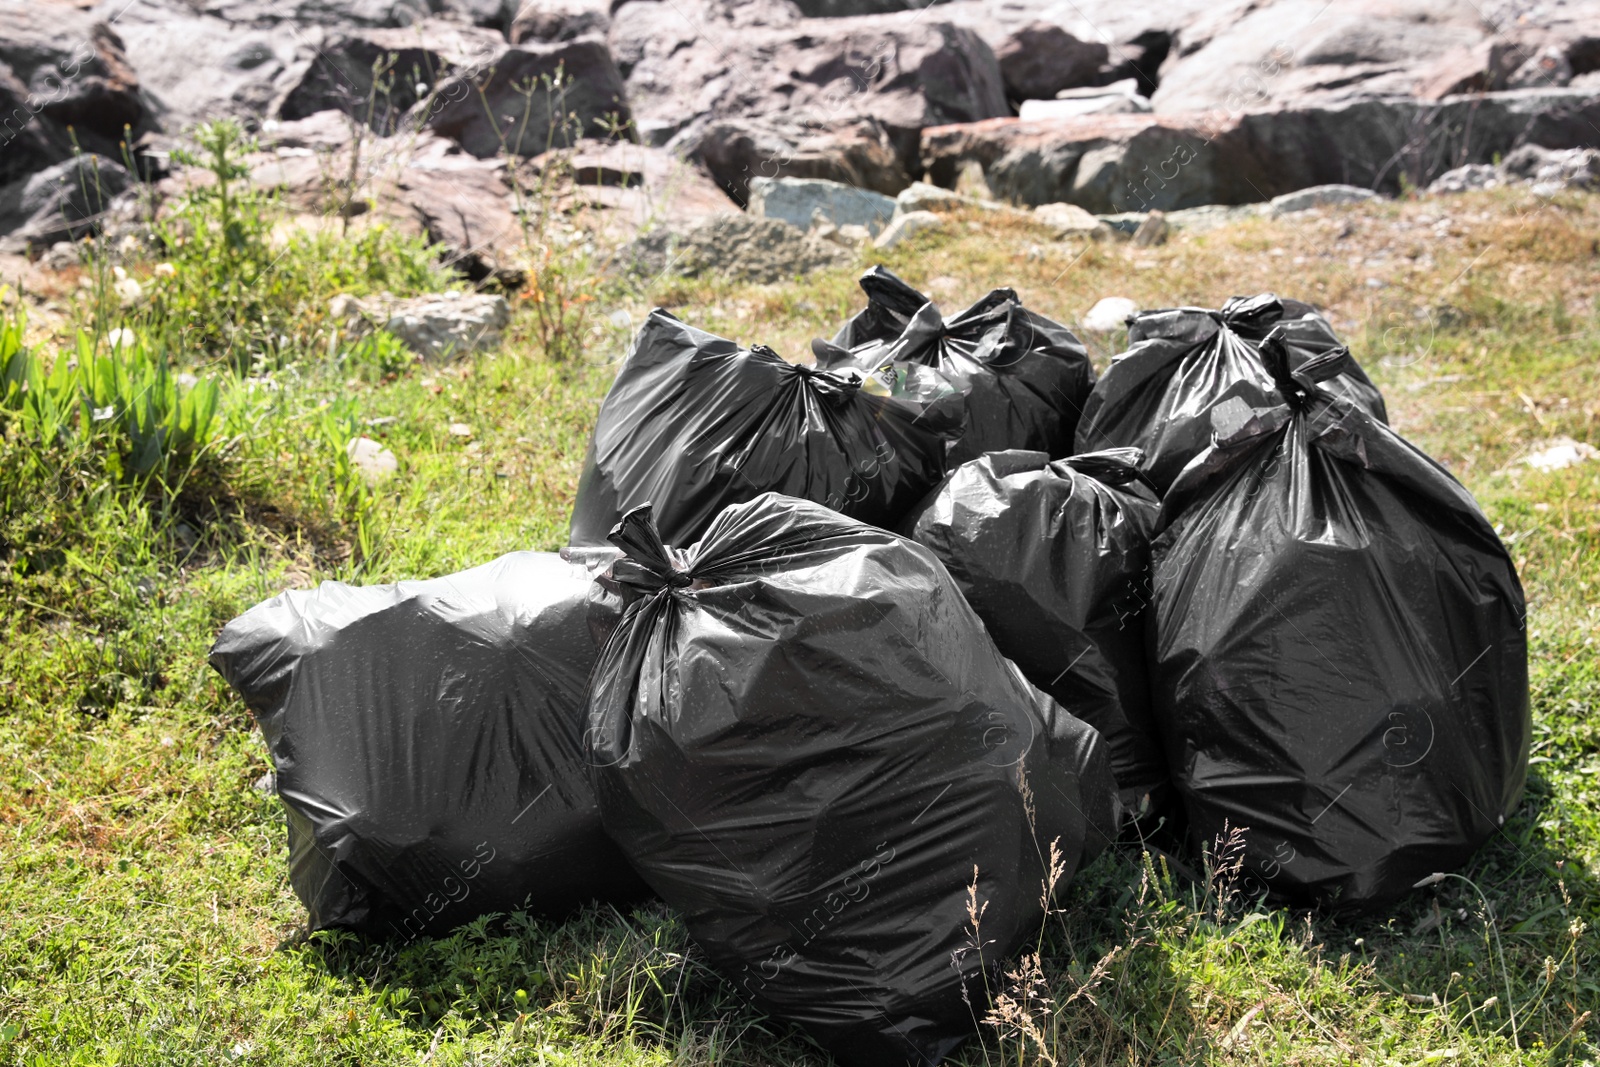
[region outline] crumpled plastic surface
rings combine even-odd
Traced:
[[[1270,330],[1279,329],[1296,365],[1341,345],[1328,322],[1304,304],[1267,294],[1230,299],[1219,311],[1188,307],[1139,313],[1129,322],[1129,349],[1117,355],[1088,398],[1076,435],[1077,451],[1136,446],[1145,452],[1145,473],[1164,494],[1187,463],[1211,445],[1213,409],[1235,398],[1252,407],[1268,407],[1277,403],[1273,379],[1261,359],[1257,346]],[[1343,370],[1323,387],[1355,403],[1377,421],[1386,422],[1386,410],[1380,393],[1354,361],[1348,361]]]
[[[548,553],[519,552],[451,576],[367,588],[326,581],[317,590],[291,591],[264,602],[227,624],[211,653],[211,664],[242,695],[261,727],[275,763],[277,788],[290,817],[290,882],[310,913],[310,928],[348,927],[376,936],[406,939],[440,933],[484,913],[521,909],[558,915],[592,899],[632,901],[647,891],[603,830],[582,746],[585,689],[597,653],[588,626],[594,600],[589,572]]]
[[[651,313],[600,410],[570,524],[573,545],[601,545],[625,512],[643,503],[654,503],[657,524],[669,542],[687,544],[699,536],[722,509],[770,490],[810,499],[873,524],[892,527],[945,473],[946,439],[960,430],[962,396],[927,368],[913,368],[890,390],[856,372],[832,373],[788,362],[768,348],[747,348],[691,327],[659,308]]]
[[[938,560],[920,545],[800,500],[770,493],[723,511],[701,542],[685,550],[664,547],[645,507],[629,514],[613,538],[629,557],[613,565],[610,578],[635,596],[602,653],[591,688],[589,736],[605,825],[650,885],[683,916],[689,932],[724,978],[777,1018],[798,1023],[846,1065],[933,1064],[974,1030],[973,1004],[982,1004],[982,973],[1040,933],[1041,897],[1052,842],[1068,876],[1103,847],[1117,819],[1114,786],[1099,735],[1032,687],[997,651]],[[967,910],[975,867],[983,952],[976,952]]]
[[[998,288],[947,321],[928,299],[884,268],[874,266],[859,281],[869,300],[868,307],[846,322],[832,343],[813,342],[818,365],[826,369],[855,368],[867,373],[886,365],[914,364],[933,368],[966,393],[966,409],[960,437],[951,444],[949,462],[955,466],[988,452],[1015,448],[1042,451],[1054,458],[1071,453],[1077,424],[1096,376],[1083,344],[1064,326],[1023,307],[1015,290]]]
[[[1245,889],[1296,902],[1357,909],[1398,897],[1427,875],[1460,867],[1517,805],[1526,779],[1530,729],[1524,598],[1512,562],[1472,497],[1445,470],[1352,401],[1318,384],[1349,366],[1343,349],[1299,361],[1285,344],[1270,336],[1261,347],[1280,390],[1275,404],[1252,406],[1237,396],[1214,409],[1217,443],[1186,468],[1163,502],[1162,530],[1153,544],[1156,643],[1153,667],[1156,716],[1197,846],[1244,827]]]
[[[1136,449],[1118,449],[1052,461],[1043,452],[994,452],[959,467],[906,523],[910,534],[939,557],[1002,651],[1037,686],[1074,715],[1095,727],[1106,741],[1124,808],[1131,814],[1159,810],[1168,792],[1165,760],[1151,720],[1146,653],[1146,609],[1150,600],[1149,545],[1159,511],[1159,501],[1137,470],[1142,457]]]

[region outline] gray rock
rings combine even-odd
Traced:
[[[1522,458],[1519,463],[1535,470],[1547,473],[1561,470],[1600,459],[1600,451],[1586,443],[1563,436],[1544,442],[1544,447]]]
[[[1246,5],[1229,3],[1188,20],[1176,33],[1176,45],[1163,67],[1154,99],[1156,112],[1182,113],[1216,108],[1230,113],[1330,105],[1354,100],[1401,96],[1438,100],[1455,93],[1561,87],[1574,74],[1600,66],[1600,38],[1593,29],[1600,20],[1600,6],[1590,0],[1481,6],[1473,0],[1387,0],[1379,5],[1348,0],[1264,0]]]
[[[1032,99],[1023,101],[1019,109],[1019,118],[1025,120],[1063,118],[1103,114],[1124,114],[1143,113],[1151,111],[1150,103],[1144,98],[1118,92],[1111,92],[1049,100],[1043,99]]]
[[[1523,142],[1550,148],[1588,147],[1600,125],[1600,91],[1552,88],[1453,97],[1436,104],[1411,98],[1389,98],[1239,114],[1109,115],[1053,120],[999,120],[924,130],[922,162],[931,182],[946,185],[969,159],[983,164],[996,194],[1026,205],[1066,200],[1098,214],[1256,202],[1301,189],[1334,183],[1365,186],[1381,193],[1398,193],[1404,179],[1415,187],[1425,186],[1451,163],[1487,162]]]
[[[343,150],[351,144],[354,135],[353,120],[342,111],[329,109],[296,120],[270,120],[263,124],[259,136],[259,143],[263,148],[304,149],[316,152],[329,152]]]
[[[518,12],[519,0],[431,0],[434,13],[465,20],[476,26],[493,29],[509,37],[514,18]]]
[[[835,226],[854,225],[864,226],[873,234],[879,232],[895,212],[896,200],[882,194],[831,181],[812,179],[758,177],[752,181],[748,211],[754,215],[780,219],[803,229],[809,228],[817,216]]]
[[[749,198],[749,182],[755,178],[780,176],[829,180],[885,194],[896,193],[912,182],[889,131],[875,119],[866,116],[852,123],[823,128],[804,128],[782,114],[772,117],[717,120],[684,132],[668,143],[702,163],[728,196],[741,203]]]
[[[7,244],[13,247],[26,244],[42,250],[62,241],[74,241],[96,231],[118,196],[126,192],[133,184],[132,176],[119,164],[96,154],[83,154],[0,188],[0,235],[8,235]]]
[[[1139,311],[1138,303],[1128,298],[1111,296],[1103,298],[1096,302],[1083,317],[1080,323],[1084,330],[1094,332],[1110,332],[1125,328],[1127,319]]]
[[[642,236],[625,249],[623,259],[637,273],[651,279],[671,274],[693,277],[708,274],[722,274],[735,279],[763,283],[776,283],[819,268],[843,263],[849,254],[844,248],[776,219],[760,218],[740,213],[699,221],[685,228],[661,228]]]
[[[107,24],[92,15],[63,4],[0,0],[0,185],[71,157],[76,146],[117,159],[125,125],[139,132],[146,115],[137,78],[122,49],[122,42]]]
[[[1364,202],[1380,198],[1372,190],[1346,184],[1327,184],[1301,189],[1272,198],[1267,212],[1273,217],[1279,217],[1316,208]]]
[[[509,177],[501,160],[480,160],[453,150],[452,144],[431,136],[399,168],[394,183],[394,204],[390,208],[415,225],[444,251],[447,263],[477,281],[493,278],[508,286],[521,285],[523,275],[518,258],[524,247],[522,227],[512,209]]]
[[[503,331],[510,321],[509,305],[503,296],[449,292],[398,300],[386,294],[360,299],[347,295],[333,298],[329,306],[330,315],[352,337],[359,337],[380,328],[392,334],[426,360],[448,359],[499,346]]]
[[[1506,180],[1520,179],[1532,182],[1543,196],[1564,188],[1585,189],[1600,188],[1600,150],[1592,148],[1578,148],[1555,151],[1543,149],[1535,145],[1525,145],[1508,155],[1500,166],[1501,174]]]
[[[1111,236],[1113,232],[1110,226],[1082,208],[1072,204],[1058,202],[1040,205],[1033,209],[1034,218],[1051,229],[1059,239],[1076,235],[1100,238]]]
[[[592,37],[569,42],[510,45],[487,70],[472,66],[441,81],[432,95],[416,105],[409,118],[460,144],[469,153],[483,159],[504,152],[530,157],[585,136],[603,136],[611,123],[626,124],[632,120],[621,76],[604,42]]]
[[[1458,53],[1465,54],[1485,38],[1484,17],[1468,0],[1393,0],[1374,6],[1307,0],[1271,0],[1251,8],[1223,7],[1183,29],[1179,51],[1163,67],[1153,101],[1156,111],[1176,114],[1214,109],[1236,113],[1384,95],[1418,95],[1431,74],[1429,64]]]
[[[190,6],[202,13],[236,23],[263,26],[290,24],[300,26],[339,26],[394,27],[405,26],[427,17],[434,12],[428,0],[196,0]]]
[[[346,112],[385,136],[395,132],[418,103],[450,102],[446,94],[461,88],[463,80],[493,69],[506,49],[503,37],[489,30],[464,27],[440,20],[428,20],[404,29],[352,29],[325,35],[304,72],[277,109],[282,119],[297,120],[330,109]],[[455,77],[448,88],[440,83]]]
[[[567,211],[580,204],[584,206],[584,225],[615,238],[618,244],[636,237],[642,231],[665,221],[680,226],[697,219],[735,212],[737,207],[697,164],[682,159],[665,149],[626,142],[582,140],[571,150],[555,151],[528,161],[522,178],[525,188],[541,188]]]
[[[947,0],[796,0],[796,5],[802,15],[808,18],[832,18],[865,15],[883,14],[904,11],[916,11]]]
[[[1014,30],[994,50],[1008,95],[1018,101],[1047,100],[1063,90],[1093,83],[1110,54],[1107,45],[1098,40],[1090,41],[1080,39],[1059,25],[1038,20]]]
[[[1450,170],[1442,174],[1426,187],[1426,192],[1433,195],[1458,193],[1472,190],[1496,188],[1502,184],[1504,180],[1500,169],[1492,164],[1468,164]]]
[[[804,20],[795,5],[767,0],[739,4],[694,0],[654,3],[635,0],[614,11],[609,41],[624,76],[642,137],[703,161],[719,183],[742,202],[753,176],[823,177],[841,181],[849,171],[863,172],[855,183],[888,194],[902,188],[916,171],[919,131],[932,124],[969,121],[1010,113],[994,54],[977,34],[928,14]],[[877,154],[883,143],[895,166],[863,168],[858,161],[866,154]],[[879,179],[877,173],[892,170],[893,182]],[[819,156],[836,153],[831,167]]]
[[[1135,78],[1146,96],[1158,85],[1162,64],[1194,23],[1218,7],[1203,0],[1169,0],[1160,4],[1136,4],[1121,0],[957,0],[937,10],[939,17],[967,27],[980,34],[998,54],[1006,45],[1007,40],[1029,25],[1042,22],[1055,25],[1082,42],[1104,42],[1108,56],[1087,84],[1104,84],[1127,78]]]
[[[1164,243],[1168,238],[1171,231],[1163,211],[1153,209],[1146,216],[1132,236],[1132,245],[1139,247],[1150,247]]]
[[[525,0],[510,26],[508,35],[511,43],[567,41],[590,35],[605,37],[611,26],[609,0]]]
[[[199,122],[231,116],[250,126],[271,115],[313,57],[321,32],[314,30],[285,33],[274,29],[232,24],[219,18],[184,13],[164,13],[135,5],[117,24],[131,65],[139,72],[141,86],[155,125],[171,134],[179,134]]]
[[[1563,50],[1553,46],[1547,46],[1530,57],[1510,75],[1505,86],[1512,89],[1527,88],[1562,87],[1567,85],[1573,80],[1573,69]]]
[[[893,249],[905,240],[919,233],[938,231],[946,225],[940,215],[932,211],[915,210],[897,215],[887,228],[877,236],[874,242],[875,247],[881,250]]]
[[[1145,222],[1148,212],[1122,212],[1096,215],[1097,220],[1104,224],[1115,234],[1131,238]]]
[[[1249,219],[1260,217],[1263,213],[1263,204],[1243,205],[1208,205],[1169,212],[1164,216],[1170,228],[1202,233]]]
[[[912,184],[898,194],[895,201],[899,213],[925,212],[942,213],[977,206],[978,202],[947,189],[920,181]]]
[[[395,475],[398,471],[398,461],[394,453],[377,441],[362,435],[347,442],[346,453],[351,463],[369,485],[375,485]]]

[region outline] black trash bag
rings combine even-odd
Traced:
[[[1293,902],[1354,909],[1394,899],[1430,873],[1458,868],[1503,822],[1522,796],[1528,758],[1530,726],[1523,594],[1513,564],[1471,495],[1440,466],[1354,403],[1319,384],[1349,367],[1342,348],[1302,362],[1275,336],[1261,350],[1282,391],[1276,405],[1252,407],[1237,397],[1215,408],[1216,444],[1186,468],[1163,502],[1162,530],[1152,545],[1156,644],[1153,671],[1155,715],[1196,846],[1243,827],[1246,888]]]
[[[663,537],[684,545],[699,537],[721,509],[771,490],[811,499],[875,525],[892,526],[945,474],[945,441],[959,429],[963,397],[933,371],[913,367],[889,385],[853,372],[833,373],[790,363],[765,346],[749,349],[689,326],[659,308],[650,314],[600,410],[581,479],[570,530],[573,545],[600,545],[627,510],[654,501]]]
[[[1145,471],[1161,493],[1166,491],[1183,467],[1211,444],[1211,410],[1235,397],[1253,408],[1277,404],[1274,384],[1259,355],[1258,343],[1271,330],[1280,329],[1296,364],[1341,345],[1328,322],[1307,305],[1268,294],[1232,298],[1218,311],[1189,307],[1140,313],[1130,320],[1128,350],[1116,356],[1089,396],[1075,436],[1078,452],[1132,446],[1145,451]],[[1383,397],[1353,360],[1325,388],[1349,399],[1379,422],[1387,422]]]
[[[1150,599],[1149,545],[1160,508],[1156,495],[1143,482],[1137,449],[1119,449],[1051,461],[1043,452],[995,452],[959,467],[907,522],[908,532],[940,558],[1002,652],[1037,686],[1075,716],[1095,727],[1105,739],[1125,812],[1131,815],[1158,811],[1168,795],[1165,760],[1151,718],[1146,647],[1146,609]]]
[[[889,363],[932,367],[966,394],[965,418],[959,438],[950,445],[949,462],[955,466],[993,450],[1020,449],[1042,451],[1057,459],[1072,452],[1075,428],[1096,377],[1083,344],[1064,326],[1023,307],[1014,289],[997,289],[949,320],[943,318],[937,307],[887,270],[875,266],[859,281],[870,304],[842,327],[833,343],[812,342],[818,365],[825,369],[855,368],[867,374]],[[890,336],[887,331],[896,324],[901,328]]]
[[[548,553],[520,552],[448,577],[367,588],[326,581],[317,590],[291,591],[264,602],[228,624],[211,652],[210,663],[242,695],[261,727],[276,767],[276,787],[290,815],[290,882],[309,911],[310,928],[347,927],[378,937],[435,935],[485,913],[522,909],[557,915],[592,899],[637,900],[646,890],[603,831],[582,750],[584,695],[596,652],[588,626],[591,580],[587,571]]]
[[[834,346],[848,350],[875,342],[888,343],[898,338],[919,310],[930,302],[928,297],[885,268],[874,265],[862,275],[857,283],[869,299],[867,306],[843,324],[832,340]]]
[[[1113,780],[1099,735],[1037,691],[999,654],[940,563],[922,546],[801,500],[769,494],[727,509],[687,552],[664,547],[645,507],[630,513],[612,538],[630,557],[615,564],[611,575],[638,595],[602,652],[591,686],[589,733],[605,825],[649,884],[684,917],[689,932],[724,977],[776,1017],[798,1024],[846,1065],[933,1064],[970,1034],[983,1007],[983,974],[1039,933],[1041,894],[1053,847],[1065,878],[1103,848],[1117,818]],[[968,920],[969,887],[975,885],[981,916],[981,959]]]

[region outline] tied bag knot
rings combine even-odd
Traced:
[[[612,565],[612,577],[626,584],[651,591],[686,588],[694,582],[682,553],[666,546],[654,521],[652,504],[646,502],[628,511],[608,535],[608,540],[626,555]]]
[[[1304,411],[1309,407],[1313,397],[1323,393],[1320,384],[1352,369],[1349,347],[1341,346],[1332,348],[1294,365],[1284,330],[1279,325],[1262,339],[1259,348],[1262,360],[1284,400],[1293,410]]]
[[[1284,308],[1281,300],[1274,293],[1263,293],[1248,297],[1232,297],[1218,310],[1208,311],[1209,315],[1221,325],[1231,331],[1252,339],[1258,339],[1274,328],[1284,317]]]
[[[1133,483],[1138,483],[1151,491],[1159,501],[1160,492],[1142,469],[1145,452],[1137,447],[1117,447],[1078,454],[1065,458],[1059,462],[1106,485],[1121,488]]]

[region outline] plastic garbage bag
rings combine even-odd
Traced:
[[[866,271],[857,282],[868,299],[867,306],[844,323],[832,339],[832,345],[849,350],[874,342],[887,343],[898,338],[916,314],[930,299],[890,271],[880,266],[874,266]]]
[[[949,459],[954,466],[990,451],[1027,448],[1058,457],[1071,453],[1078,419],[1096,378],[1084,347],[1068,328],[1024,307],[1014,289],[997,289],[947,321],[929,300],[883,267],[872,267],[859,282],[869,298],[868,307],[843,325],[833,343],[813,342],[819,366],[829,370],[853,367],[866,373],[890,363],[930,366],[966,393],[966,410],[961,434],[951,445]]]
[[[689,326],[659,308],[650,314],[599,412],[570,525],[574,545],[599,545],[627,510],[651,501],[663,536],[683,545],[697,538],[724,507],[772,490],[811,499],[875,525],[893,526],[945,474],[945,439],[958,430],[963,403],[958,392],[926,368],[911,368],[887,384],[855,372],[831,373],[791,363],[762,345],[749,349]]]
[[[1307,305],[1268,294],[1230,299],[1219,311],[1188,307],[1139,313],[1129,322],[1129,349],[1116,356],[1089,396],[1075,436],[1078,452],[1136,446],[1145,452],[1145,472],[1161,492],[1165,492],[1186,464],[1211,444],[1211,410],[1235,397],[1253,408],[1276,404],[1273,380],[1260,359],[1258,343],[1271,330],[1280,329],[1295,363],[1341,346],[1329,323]],[[1353,360],[1324,387],[1348,399],[1381,423],[1387,419],[1382,396]]]
[[[700,542],[685,551],[664,547],[644,507],[629,514],[612,538],[630,557],[613,565],[611,578],[638,595],[603,650],[591,689],[589,738],[606,827],[651,886],[684,917],[689,932],[724,977],[774,1016],[799,1024],[845,1064],[935,1063],[972,1031],[986,970],[1039,934],[1041,896],[1053,850],[1063,878],[1101,850],[1116,821],[1114,785],[1099,735],[1036,690],[998,653],[937,558],[915,543],[800,500],[769,494],[725,510]],[[969,928],[969,887],[982,913],[979,933]]]
[[[348,927],[376,936],[405,938],[440,933],[484,913],[520,909],[556,914],[592,899],[631,900],[646,890],[602,830],[582,745],[584,694],[596,651],[589,629],[590,573],[547,553],[519,552],[447,577],[364,588],[333,582],[271,598],[227,624],[211,653],[211,663],[243,697],[262,728],[276,768],[277,789],[290,816],[290,882],[310,913],[310,928]]]
[[[1280,389],[1275,403],[1253,407],[1237,396],[1215,408],[1216,443],[1185,469],[1163,502],[1162,529],[1152,546],[1155,621],[1154,707],[1172,771],[1198,845],[1243,827],[1247,887],[1293,901],[1354,908],[1395,898],[1427,874],[1459,867],[1498,828],[1520,799],[1526,774],[1530,727],[1523,595],[1511,560],[1469,493],[1441,467],[1356,404],[1319,384],[1348,369],[1348,354],[1338,349],[1301,362],[1274,336],[1261,349]]]
[[[959,467],[908,521],[910,534],[939,557],[1003,653],[1037,686],[1075,716],[1095,727],[1105,739],[1124,808],[1130,815],[1157,810],[1166,798],[1167,770],[1151,718],[1146,651],[1146,609],[1150,600],[1149,545],[1160,507],[1156,495],[1143,482],[1137,449],[1118,449],[1052,461],[1040,452],[994,452]]]

